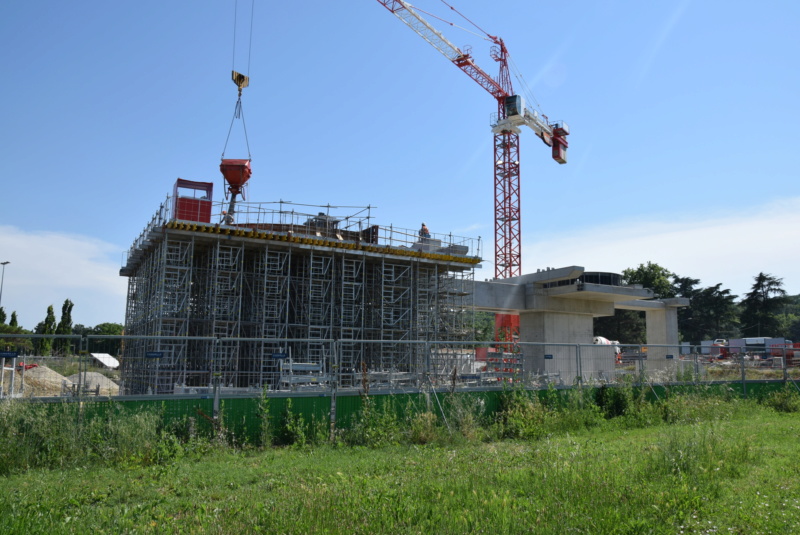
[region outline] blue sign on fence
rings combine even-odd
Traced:
[[[666,359],[674,359],[674,355],[670,354],[667,354],[666,357]]]
[[[284,359],[288,358],[288,357],[287,353],[273,353],[272,356],[272,358],[277,359]]]
[[[545,354],[544,357],[546,359],[552,359],[554,358],[552,354]]]
[[[151,351],[153,352],[146,352],[146,355],[145,353],[146,358],[162,358],[164,354],[161,352]]]
[[[7,351],[3,351],[1,352],[0,353],[0,358],[17,358],[18,356],[18,352]]]

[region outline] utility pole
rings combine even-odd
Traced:
[[[0,262],[0,265],[2,265],[2,275],[0,275],[0,307],[2,304],[2,296],[4,277],[4,273],[6,265],[10,263],[10,261],[3,261],[5,262]]]

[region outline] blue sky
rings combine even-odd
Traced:
[[[517,68],[546,115],[571,124],[569,163],[559,167],[531,131],[521,135],[523,272],[567,265],[617,272],[650,260],[706,286],[719,283],[742,296],[760,271],[782,278],[789,293],[800,294],[800,194],[797,187],[800,74],[800,2],[775,0],[758,3],[728,0],[626,1],[450,0],[454,6],[489,33],[503,37]],[[217,199],[222,191],[218,166],[237,96],[229,70],[248,71],[247,39],[250,2],[240,0],[236,54],[233,50],[234,1],[131,2],[11,0],[0,5],[1,130],[0,261],[8,261],[1,306],[17,311],[21,325],[31,329],[44,318],[47,305],[73,299],[75,323],[124,322],[126,280],[118,275],[122,256],[179,178],[215,182]],[[247,199],[374,207],[378,223],[416,229],[422,219],[434,231],[482,238],[486,260],[478,277],[492,277],[493,192],[491,115],[496,105],[489,95],[374,0],[297,3],[256,1],[249,69],[251,83],[242,96],[254,171]],[[438,21],[434,24],[457,46],[472,45],[476,61],[493,75],[498,69],[481,37]],[[465,26],[440,0],[419,0],[414,6]],[[246,157],[242,136],[236,128],[225,156]]]

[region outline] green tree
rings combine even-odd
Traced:
[[[721,283],[717,285],[701,289],[692,296],[690,306],[685,308],[691,316],[682,328],[684,339],[698,345],[702,340],[721,338],[728,338],[738,330],[738,311],[735,301],[737,296],[731,294],[730,290],[721,288]]]
[[[483,311],[477,311],[475,314],[475,334],[474,340],[490,342],[494,341],[495,317],[494,313]]]
[[[3,338],[2,334],[31,334],[30,332],[16,326],[14,326],[10,325],[0,325],[0,350],[7,351],[15,351],[21,354],[28,354],[33,352],[34,347],[30,338]],[[14,316],[12,312],[12,320]]]
[[[629,268],[624,270],[622,274],[623,282],[627,284],[640,284],[645,288],[653,290],[655,298],[668,298],[675,297],[675,290],[670,279],[675,276],[673,273],[657,264],[648,261],[647,264],[640,264],[637,268],[633,269]]]
[[[72,329],[72,334],[84,336],[92,333],[93,328],[89,326],[85,326],[82,324],[75,324]]]
[[[787,296],[787,302],[784,306],[784,314],[782,332],[781,334],[785,337],[795,342],[800,342],[800,295],[794,296]]]
[[[9,324],[9,326],[14,327],[18,327],[18,322],[17,315],[16,311],[12,311],[11,318]]]
[[[595,335],[602,336],[610,340],[618,341],[623,344],[644,344],[646,341],[646,323],[642,312],[616,309],[614,316],[595,318],[594,323],[594,331]]]
[[[115,340],[95,339],[90,342],[90,352],[101,353],[106,353],[115,356],[120,356],[122,344],[120,340]],[[101,323],[92,328],[89,334],[98,335],[112,335],[117,336],[123,334],[124,329],[123,325],[116,323]]]
[[[70,299],[66,299],[62,306],[61,317],[55,332],[58,335],[68,335],[72,334],[72,320],[71,313],[75,304]],[[59,354],[68,354],[70,351],[70,339],[62,338],[55,340],[55,348]]]
[[[56,321],[53,306],[49,305],[47,311],[46,319],[38,324],[35,330],[36,334],[52,335],[55,334],[56,328]],[[52,352],[53,338],[42,338],[36,340],[36,349],[39,354],[43,356],[49,356]]]
[[[5,311],[3,307],[0,307],[0,325],[4,325],[6,322],[7,316]]]
[[[689,277],[681,277],[673,273],[672,292],[677,297],[684,297],[690,299],[690,306],[678,308],[677,312],[679,333],[681,341],[693,341],[697,339],[699,329],[695,321],[693,307],[695,297],[701,290],[695,287],[699,284],[700,280]]]
[[[743,309],[741,314],[742,334],[746,337],[779,336],[782,324],[782,320],[780,315],[784,313],[784,306],[790,302],[783,287],[782,279],[761,272],[754,279],[755,281],[750,292],[745,297],[741,303]]]

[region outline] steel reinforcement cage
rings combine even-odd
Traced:
[[[474,338],[471,285],[477,257],[473,240],[441,234],[422,239],[409,230],[370,224],[369,208],[350,215],[338,215],[328,206],[311,214],[297,210],[297,206],[281,203],[277,210],[261,204],[241,204],[232,224],[174,219],[168,198],[133,245],[120,272],[129,279],[125,327],[126,340],[122,370],[123,394],[161,394],[218,384],[228,388],[281,390],[329,383],[335,366],[342,387],[357,385],[364,373],[395,377],[416,374],[422,357],[418,344],[404,343],[412,340],[457,342]],[[336,340],[339,345],[335,360],[328,342]],[[215,219],[224,206],[217,204],[210,219]]]

